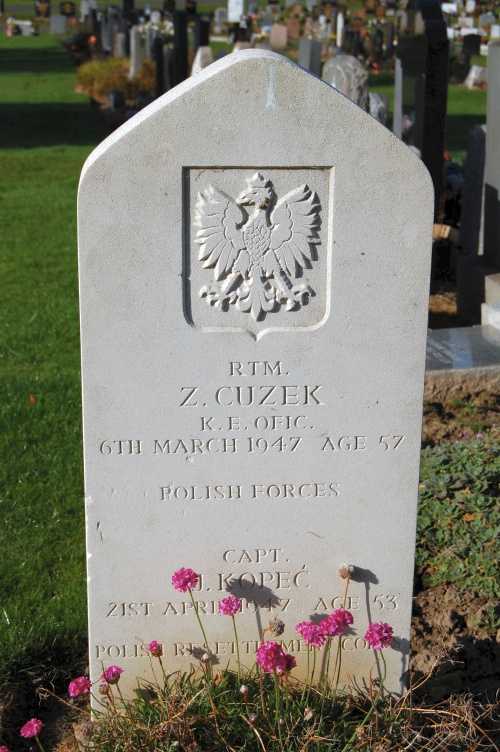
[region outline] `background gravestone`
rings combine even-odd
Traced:
[[[322,44],[320,40],[304,38],[301,38],[299,44],[299,51],[298,64],[315,75],[319,77],[321,76],[322,63]]]
[[[52,14],[50,17],[50,22],[49,33],[54,34],[65,34],[67,25],[67,16],[60,14]]]
[[[457,300],[458,314],[462,322],[470,324],[487,323],[489,317],[481,315],[487,312],[487,305],[500,303],[500,199],[500,154],[498,138],[500,123],[500,102],[498,81],[500,80],[500,42],[493,42],[488,45],[488,88],[486,129],[482,131],[476,128],[471,146],[476,146],[476,154],[471,153],[471,160],[477,159],[475,187],[473,191],[475,198],[464,196],[466,200],[462,210],[466,222],[465,231],[465,240],[471,243],[463,248],[474,255],[459,255],[457,267]],[[477,183],[481,181],[481,171],[480,152],[484,145],[484,179],[483,188]],[[465,212],[470,212],[469,223],[465,218]]]
[[[369,75],[364,65],[359,62],[354,56],[346,54],[343,50],[337,49],[334,55],[329,58],[323,66],[322,79],[341,92],[354,102],[365,111],[369,111]]]
[[[389,689],[399,692],[408,660],[432,222],[432,185],[423,163],[392,134],[336,90],[279,55],[259,50],[229,55],[175,88],[114,132],[86,161],[79,189],[79,235],[86,502],[87,517],[91,678],[96,681],[104,666],[117,663],[125,669],[119,685],[131,695],[139,678],[153,678],[145,645],[154,638],[163,644],[166,671],[187,670],[204,649],[189,599],[171,588],[172,572],[188,566],[203,576],[195,595],[217,666],[234,665],[235,648],[231,620],[217,615],[217,603],[228,591],[243,599],[243,612],[237,615],[243,665],[252,667],[262,628],[276,615],[286,623],[282,646],[299,661],[294,675],[304,677],[307,648],[295,630],[296,623],[341,606],[344,586],[337,569],[345,563],[357,567],[346,601],[356,621],[344,638],[341,682],[367,687],[382,667],[363,637],[370,621],[390,622],[397,638],[386,653]],[[256,245],[254,237],[266,237],[265,246]]]
[[[401,92],[395,92],[394,125],[394,133],[408,144],[417,148],[432,177],[435,193],[435,219],[439,217],[442,180],[447,94],[449,41],[447,37],[446,23],[441,10],[439,0],[409,0],[406,6],[407,26],[399,36],[397,48],[397,57],[401,64],[402,77],[396,77],[396,84],[402,87]],[[402,112],[396,111],[396,103],[401,103]],[[402,130],[397,132],[396,128],[401,126]]]

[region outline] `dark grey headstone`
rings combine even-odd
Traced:
[[[188,45],[187,12],[182,10],[176,10],[174,13],[174,47],[175,51],[174,60],[174,76],[173,85],[177,85],[188,78]]]
[[[394,23],[389,21],[386,25],[386,59],[392,59],[394,52]]]
[[[464,254],[470,256],[483,255],[483,216],[484,194],[484,178],[486,135],[486,125],[477,125],[469,130],[467,149],[467,156],[464,173],[464,185],[462,195],[462,202],[460,236],[460,243]]]
[[[463,39],[462,46],[462,50],[470,52],[471,55],[480,55],[481,37],[477,34],[467,34]]]
[[[439,0],[409,0],[406,7],[408,25],[406,34],[400,34],[397,49],[397,57],[401,61],[403,77],[402,90],[402,139],[410,146],[416,147],[433,180],[435,196],[435,218],[439,215],[443,167],[444,141],[448,79],[448,65],[449,43],[446,26]]]
[[[298,64],[315,75],[319,77],[321,76],[321,67],[322,43],[320,40],[301,38],[299,44],[299,53]]]
[[[167,90],[165,83],[164,47],[162,36],[158,35],[153,42],[152,54],[155,65],[155,96],[158,97],[165,93]]]

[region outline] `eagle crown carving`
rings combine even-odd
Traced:
[[[263,319],[267,313],[279,310],[284,306],[286,311],[293,311],[308,303],[314,292],[309,285],[298,281],[316,258],[316,246],[320,243],[318,232],[320,225],[320,204],[316,193],[305,184],[291,191],[278,200],[271,182],[257,172],[251,177],[246,179],[247,187],[235,200],[211,184],[205,192],[199,193],[196,201],[194,227],[198,228],[194,241],[200,246],[198,258],[203,267],[213,269],[214,283],[201,287],[200,296],[206,298],[208,304],[226,312],[232,304],[241,312],[249,313],[255,321]],[[242,207],[253,207],[253,214]]]

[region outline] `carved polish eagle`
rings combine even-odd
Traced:
[[[194,225],[197,229],[195,241],[199,246],[199,260],[204,268],[213,268],[214,284],[201,288],[200,295],[226,312],[231,304],[250,314],[255,321],[264,317],[266,313],[280,308],[284,303],[287,311],[294,310],[305,304],[314,293],[307,284],[294,284],[297,278],[302,277],[304,269],[311,268],[315,255],[315,245],[319,243],[320,206],[318,196],[305,183],[278,200],[271,182],[257,172],[250,178],[246,179],[247,187],[235,200],[211,184],[204,193],[199,193],[196,201]]]

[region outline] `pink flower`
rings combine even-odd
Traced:
[[[0,752],[10,752],[10,750],[5,746],[0,746]]]
[[[286,673],[297,666],[296,660],[294,656],[290,654],[283,653],[282,659],[279,660],[279,664],[276,670],[278,674],[282,673]]]
[[[354,619],[351,613],[342,608],[335,611],[323,620],[320,624],[320,629],[323,634],[330,636],[338,636],[342,635],[347,627],[353,623]]]
[[[160,644],[155,640],[153,640],[148,646],[147,644],[147,649],[152,656],[160,658],[163,654],[162,645]]]
[[[23,725],[20,731],[20,735],[24,738],[31,738],[37,736],[44,725],[39,719],[33,718]]]
[[[256,656],[256,661],[261,667],[265,671],[269,673],[277,673],[281,674],[287,672],[297,665],[295,659],[291,654],[285,654],[280,644],[275,642],[265,642],[258,650]]]
[[[241,606],[241,601],[237,598],[233,596],[228,596],[222,599],[219,603],[219,613],[223,615],[229,615],[233,616],[240,610]]]
[[[379,650],[390,646],[393,638],[393,629],[389,624],[380,622],[370,624],[364,638],[369,645],[375,650]]]
[[[74,698],[80,695],[88,694],[91,687],[91,683],[89,679],[83,676],[71,681],[68,688],[68,692],[70,697]]]
[[[104,672],[102,676],[102,680],[103,680],[109,684],[117,684],[119,680],[120,675],[123,673],[123,669],[117,666],[109,666]]]
[[[200,576],[191,569],[182,568],[176,571],[172,577],[172,583],[175,589],[183,593],[196,587],[199,577]]]
[[[325,643],[325,636],[319,626],[310,621],[300,623],[296,626],[296,630],[301,635],[305,642],[314,647],[320,648]]]

